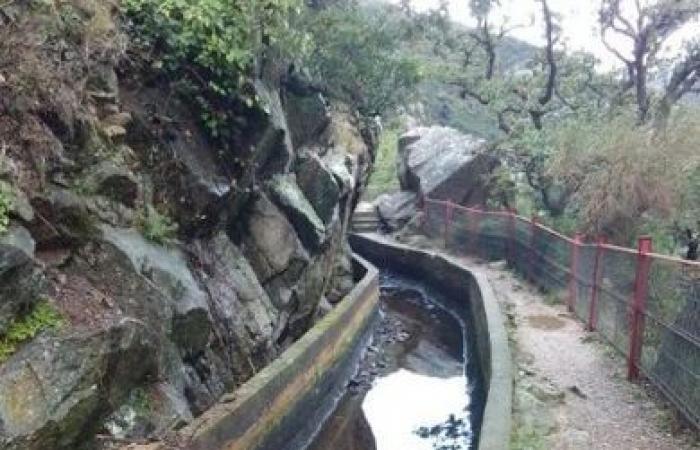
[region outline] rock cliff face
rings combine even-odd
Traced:
[[[4,358],[0,350],[0,449],[67,449],[104,447],[110,438],[135,439],[156,435],[190,420],[264,367],[353,286],[345,234],[348,218],[364,186],[373,155],[374,135],[341,105],[330,105],[318,94],[299,95],[283,82],[282,71],[263,67],[253,85],[260,104],[239,109],[240,124],[230,139],[237,151],[222,151],[202,131],[190,106],[155,72],[125,59],[117,50],[96,45],[84,56],[77,44],[63,40],[23,40],[41,19],[22,20],[22,2],[0,14],[16,19],[0,39],[0,60],[17,62],[13,69],[0,69],[0,184],[11,201],[10,226],[0,237],[0,342],[26,321],[38,304],[48,304],[63,317],[60,327],[23,338]],[[112,11],[99,38],[121,36],[114,23],[116,11]],[[87,17],[105,12],[86,10]],[[35,81],[37,89],[25,89]]]

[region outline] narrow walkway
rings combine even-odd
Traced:
[[[515,356],[516,386],[514,397],[514,439],[510,447],[519,450],[531,449],[584,450],[588,449],[637,450],[673,450],[700,449],[700,443],[691,431],[679,429],[673,413],[658,399],[654,399],[645,387],[627,382],[625,361],[608,346],[600,341],[597,334],[584,331],[582,323],[569,314],[564,306],[548,304],[547,297],[539,294],[498,263],[484,264],[470,258],[459,257],[475,271],[485,274],[492,284],[507,318]]]

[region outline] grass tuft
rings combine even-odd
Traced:
[[[147,205],[140,219],[140,227],[144,236],[149,240],[162,245],[167,243],[175,238],[177,233],[178,227],[170,218],[160,213],[152,205]]]
[[[376,159],[372,174],[369,180],[365,197],[366,201],[372,201],[382,194],[394,192],[399,190],[399,185],[397,173],[398,142],[400,135],[398,128],[388,128],[385,129],[380,138]]]
[[[47,301],[43,300],[36,305],[31,312],[22,317],[16,319],[12,322],[4,336],[0,336],[0,363],[4,362],[17,351],[20,345],[32,339],[43,331],[59,329],[65,324],[64,320],[60,313]]]

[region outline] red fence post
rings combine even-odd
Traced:
[[[454,209],[454,204],[449,200],[445,202],[444,221],[444,245],[446,249],[448,245],[449,232]]]
[[[470,243],[469,245],[472,256],[479,256],[478,240],[479,234],[479,228],[481,215],[481,211],[479,210],[478,206],[473,206],[468,212],[468,217],[470,217],[469,224]]]
[[[536,282],[535,277],[535,268],[536,264],[535,262],[537,254],[536,247],[536,240],[538,225],[538,217],[533,214],[530,221],[531,227],[530,243],[529,246],[530,260],[528,265],[529,269],[529,277],[531,282],[534,283]]]
[[[605,244],[605,237],[599,236],[596,242],[596,250],[595,259],[592,282],[592,288],[589,312],[589,315],[587,327],[588,331],[595,331],[597,324],[597,305],[600,287],[600,281],[602,269],[602,261],[604,249],[603,245]]]
[[[577,301],[578,287],[578,275],[579,249],[583,239],[583,233],[576,233],[573,240],[571,251],[570,276],[569,283],[568,309],[570,312],[574,312]]]
[[[645,320],[646,302],[648,291],[648,281],[651,263],[651,259],[649,255],[652,251],[652,239],[648,236],[641,236],[638,242],[638,251],[636,272],[630,324],[630,336],[628,360],[628,379],[633,380],[639,377],[639,368],[643,341]]]
[[[508,208],[508,246],[507,253],[508,251],[507,260],[511,266],[515,266],[516,238],[515,221],[515,217],[517,213],[516,208]]]

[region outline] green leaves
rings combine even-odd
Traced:
[[[146,205],[145,209],[141,218],[140,219],[140,226],[144,236],[149,240],[162,245],[166,244],[171,241],[176,237],[178,226],[167,216],[160,213],[151,205]]]
[[[0,364],[9,358],[21,344],[33,338],[41,332],[47,330],[60,328],[64,324],[64,319],[54,308],[51,304],[44,300],[38,303],[30,313],[23,317],[14,320],[10,325],[5,335],[0,337]]]
[[[354,106],[365,116],[380,115],[408,99],[412,87],[416,85],[421,76],[421,68],[417,59],[408,57],[398,51],[401,34],[401,29],[391,22],[391,18],[379,10],[371,10],[350,5],[329,7],[309,17],[306,26],[313,37],[314,49],[306,58],[305,63],[314,78],[327,87],[327,91]]]
[[[295,55],[307,48],[305,35],[290,25],[292,20],[302,11],[303,0],[125,0],[123,4],[134,23],[134,34],[146,40],[151,46],[161,51],[165,69],[171,71],[171,79],[180,80],[188,94],[192,95],[202,112],[202,121],[214,138],[225,136],[229,117],[223,112],[231,99],[247,105],[253,104],[255,100],[249,90],[244,89],[245,76],[251,69],[255,57],[268,48],[273,48],[282,56]]]
[[[9,214],[12,207],[12,194],[8,186],[4,183],[0,181],[0,234],[6,232],[9,224]]]

